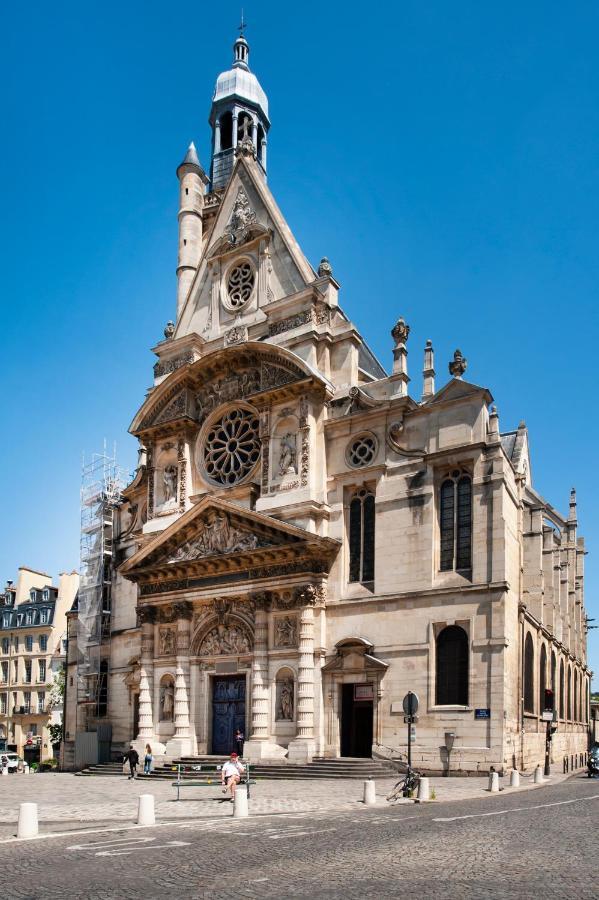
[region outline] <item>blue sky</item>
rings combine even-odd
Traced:
[[[245,2],[251,65],[269,96],[272,124],[269,142],[269,184],[312,264],[327,254],[342,285],[341,303],[387,366],[391,364],[390,328],[401,313],[411,325],[410,365],[415,395],[419,397],[422,348],[427,337],[434,341],[439,385],[447,376],[447,360],[458,345],[469,360],[467,378],[492,389],[504,431],[525,419],[530,429],[535,487],[563,512],[571,485],[578,488],[580,529],[587,539],[586,604],[599,621],[599,565],[598,480],[594,467],[599,427],[593,404],[596,376],[599,203],[599,80],[596,49],[599,8],[594,2],[463,3],[435,2],[380,3],[355,12],[348,4],[304,2],[289,15],[280,4]],[[115,440],[120,461],[132,469],[137,453],[127,428],[151,381],[152,347],[175,310],[177,166],[191,138],[208,166],[208,113],[215,77],[230,64],[239,8],[235,3],[189,5],[178,9],[154,2],[43,5],[37,1],[5,11],[2,80],[8,91],[0,158],[4,215],[0,218],[5,348],[3,404],[4,439],[0,445],[4,506],[0,578],[13,578],[22,563],[54,573],[78,566],[78,498],[81,457]],[[599,671],[599,632],[591,632],[591,665]]]

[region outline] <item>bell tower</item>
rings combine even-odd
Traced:
[[[266,175],[267,136],[270,126],[268,115],[268,100],[257,78],[249,69],[249,46],[243,34],[245,24],[242,19],[239,36],[233,45],[234,55],[232,67],[218,76],[213,97],[209,120],[212,130],[212,150],[210,174],[210,190],[219,190],[226,186],[233,168],[236,148],[242,142],[251,141],[259,164]]]

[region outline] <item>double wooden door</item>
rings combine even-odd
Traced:
[[[218,676],[213,679],[212,754],[230,754],[235,748],[234,734],[238,728],[245,734],[245,710],[246,682],[245,677],[231,676]]]

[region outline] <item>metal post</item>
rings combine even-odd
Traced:
[[[413,718],[411,714],[412,705],[411,704],[411,698],[412,692],[408,690],[408,695],[410,698],[409,704],[410,714],[407,716],[408,722],[408,775],[412,774],[411,773],[411,761],[412,757],[411,748],[411,729]]]
[[[551,773],[550,770],[550,758],[551,736],[551,725],[552,723],[548,721],[546,724],[545,754],[544,771],[544,776],[549,777]]]

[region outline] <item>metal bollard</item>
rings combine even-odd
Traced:
[[[38,815],[37,804],[32,802],[20,803],[18,820],[17,835],[18,838],[31,838],[38,835]]]
[[[540,765],[535,768],[534,775],[534,784],[540,784],[544,782],[543,774],[542,769]]]
[[[489,777],[488,788],[489,792],[499,792],[499,775],[497,771],[493,771],[489,773]]]
[[[428,777],[422,776],[419,781],[418,793],[417,797],[419,801],[430,801],[430,786]]]
[[[247,817],[249,813],[247,793],[247,789],[245,785],[238,785],[235,790],[233,816],[236,817]]]
[[[365,805],[376,805],[376,798],[375,781],[370,778],[364,782],[364,790],[363,801]]]
[[[143,794],[139,796],[137,824],[141,826],[155,825],[155,816],[154,795],[150,794]]]
[[[510,787],[520,787],[520,774],[518,770],[512,769],[510,776]]]

